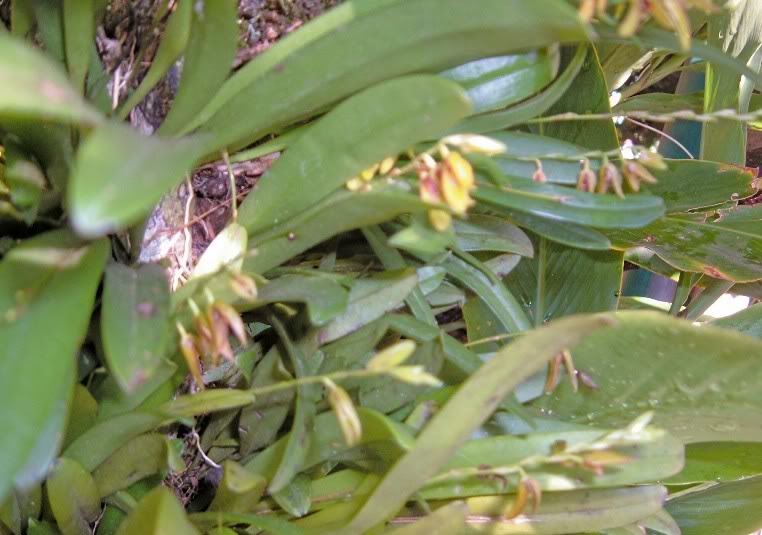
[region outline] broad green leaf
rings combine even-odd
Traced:
[[[643,185],[643,191],[662,197],[668,213],[680,212],[717,205],[732,200],[741,200],[754,194],[757,190],[753,185],[755,177],[752,171],[743,167],[698,160],[666,160],[667,170],[652,170],[659,183]],[[518,177],[531,178],[536,169],[535,159],[541,160],[545,173],[550,183],[575,185],[579,169],[579,159],[587,150],[580,146],[538,135],[518,132],[503,132],[490,134],[508,147],[507,152],[494,158],[505,175]],[[591,168],[597,172],[600,165],[600,159],[591,159]]]
[[[595,390],[584,389],[574,394],[568,380],[563,380],[553,394],[535,401],[534,405],[553,412],[556,418],[569,419],[595,426],[620,427],[646,411],[656,410],[654,425],[667,430],[687,443],[711,441],[762,441],[762,431],[758,424],[758,411],[762,403],[757,386],[762,380],[756,361],[762,349],[762,343],[750,337],[709,326],[696,326],[687,321],[669,318],[660,312],[619,312],[617,325],[593,334],[572,352],[576,368],[591,376],[599,388]]]
[[[514,179],[498,187],[481,184],[472,196],[498,210],[505,209],[524,212],[556,221],[572,223],[606,229],[640,228],[652,222],[664,214],[664,204],[661,198],[644,194],[630,195],[621,199],[612,194],[595,194],[557,185],[536,183],[526,179]]]
[[[176,134],[192,121],[217,91],[230,72],[238,43],[237,1],[232,0],[202,0],[193,2],[192,19],[187,47],[184,51],[182,77],[169,113],[159,129],[159,133],[163,135]],[[180,21],[177,26],[188,23]],[[178,30],[181,38],[183,32]]]
[[[63,16],[64,43],[68,70],[74,87],[80,94],[84,94],[86,77],[90,61],[90,54],[91,44],[95,36],[95,9],[94,0],[63,0],[62,12]]]
[[[91,475],[77,462],[64,457],[58,460],[48,477],[46,486],[48,500],[57,524],[63,535],[90,535],[90,524],[96,520],[100,513],[100,500],[96,484]]]
[[[79,437],[63,451],[63,455],[78,462],[88,471],[93,471],[123,446],[142,434],[155,429],[170,419],[165,416],[154,413],[134,411],[99,422]]]
[[[674,497],[668,501],[665,507],[677,522],[683,535],[715,535],[719,533],[746,534],[759,529],[762,524],[762,476],[755,477],[730,483],[722,483],[710,488]]]
[[[40,485],[35,485],[26,491],[15,489],[7,498],[4,503],[0,503],[0,529],[4,526],[8,529],[15,535],[21,535],[28,526],[30,521],[39,517],[41,512],[43,501],[42,489]]]
[[[272,499],[285,511],[290,515],[298,518],[304,516],[309,512],[311,504],[311,495],[310,478],[303,474],[299,474],[287,486],[280,490],[271,494]]]
[[[517,227],[504,219],[487,215],[473,214],[466,220],[455,220],[453,224],[456,235],[456,241],[458,248],[464,251],[492,251],[516,254],[530,258],[533,254],[533,246],[528,237]]]
[[[264,273],[309,248],[342,232],[385,222],[401,214],[425,210],[428,206],[417,196],[413,195],[394,185],[388,186],[375,186],[373,190],[365,192],[336,191],[310,209],[262,234],[250,236],[250,253],[244,261],[244,271]]]
[[[126,118],[130,111],[160,82],[162,78],[169,70],[185,49],[190,36],[193,11],[193,3],[186,1],[177,3],[175,9],[170,15],[157,50],[145,75],[138,86],[128,97],[118,110],[117,116],[122,119]]]
[[[508,288],[517,298],[536,325],[540,325],[549,320],[570,314],[614,311],[617,306],[623,270],[623,254],[616,251],[586,251],[568,247],[540,238],[535,240],[535,255],[532,259],[524,258],[504,281]]]
[[[580,72],[586,58],[588,47],[584,45],[580,45],[573,56],[560,75],[542,92],[520,103],[502,110],[484,113],[468,118],[456,127],[456,131],[465,132],[485,133],[508,129],[513,126],[518,125],[543,114],[549,109],[564,95]]]
[[[139,436],[127,443],[116,451],[93,471],[93,475],[100,497],[104,498],[128,487],[134,483],[153,474],[165,472],[168,468],[167,438],[159,433],[151,433]]]
[[[659,512],[666,495],[666,489],[661,486],[641,486],[631,488],[609,489],[547,493],[543,494],[541,503],[536,512],[527,512],[512,520],[503,519],[504,512],[510,508],[515,498],[495,497],[479,497],[466,500],[471,515],[480,519],[486,517],[488,522],[479,522],[469,523],[469,527],[475,532],[482,532],[497,535],[551,535],[590,532],[627,525]]]
[[[473,105],[473,113],[481,113],[507,107],[523,100],[538,92],[552,81],[556,74],[558,63],[558,51],[550,49],[542,49],[521,54],[493,57],[476,60],[445,71],[440,75],[456,82],[465,89]]]
[[[762,473],[762,443],[756,442],[701,442],[687,445],[685,451],[686,463],[684,468],[681,472],[666,480],[665,483],[677,485],[702,483],[712,481],[731,481],[751,477]]]
[[[469,113],[470,106],[458,84],[433,76],[412,76],[393,80],[372,87],[348,99],[319,120],[299,138],[258,182],[254,190],[240,206],[239,221],[251,234],[260,232],[305,210],[370,166],[389,156],[394,156],[420,141],[436,137]]]
[[[422,431],[414,445],[386,474],[356,515],[337,533],[348,534],[362,532],[394,515],[411,495],[440,470],[473,431],[486,421],[501,401],[515,386],[538,370],[561,349],[573,346],[587,335],[612,321],[604,316],[565,319],[527,334],[496,354],[494,358],[485,364],[468,379]]]
[[[580,249],[594,251],[605,251],[611,249],[611,242],[606,236],[595,230],[579,225],[556,221],[517,211],[505,211],[506,215],[515,223],[529,230],[542,237],[559,244]]]
[[[217,489],[213,500],[209,508],[210,511],[223,511],[237,513],[245,513],[253,510],[266,490],[267,482],[264,478],[252,473],[234,461],[226,460],[223,466],[223,475],[220,485]]]
[[[63,446],[66,447],[77,438],[94,425],[97,419],[99,410],[98,402],[93,397],[89,390],[80,384],[76,384],[75,387],[68,420]]]
[[[418,278],[416,272],[410,268],[406,270],[387,272],[373,278],[360,279],[355,282],[350,292],[348,306],[343,313],[321,328],[317,336],[321,345],[338,339],[356,330],[400,306],[404,300],[418,284]]]
[[[294,481],[295,476],[301,471],[310,448],[311,431],[313,428],[317,411],[317,403],[320,398],[320,389],[318,385],[300,384],[295,389],[296,391],[292,425],[277,470],[269,481],[268,490],[270,494],[281,492]],[[314,342],[295,344],[291,339],[283,324],[274,315],[268,322],[273,326],[297,379],[316,374],[322,361],[316,361],[312,353],[316,347],[308,348]]]
[[[99,403],[98,420],[103,421],[115,416],[127,413],[139,407],[151,409],[170,399],[174,396],[178,378],[176,374],[177,366],[174,362],[164,360],[156,369],[152,377],[135,391],[126,395],[111,374],[100,384],[93,388],[93,392]]]
[[[762,279],[762,205],[754,205],[720,213],[721,217],[713,221],[705,219],[701,216],[667,216],[637,230],[620,230],[607,232],[615,247],[622,248],[642,246],[654,251],[664,260],[678,270],[703,273],[714,278],[743,282],[749,282]]]
[[[110,372],[124,392],[131,393],[151,379],[160,365],[170,342],[169,303],[169,289],[165,270],[159,266],[149,264],[134,268],[115,263],[106,269],[101,317],[101,333],[106,357]]]
[[[30,226],[36,218],[48,186],[47,179],[32,155],[27,153],[12,136],[6,136],[3,141],[5,165],[2,179],[9,191],[10,202],[21,212],[26,223]]]
[[[12,36],[4,31],[0,36],[0,73],[0,117],[7,118],[68,123],[96,124],[101,121],[100,115],[88,105],[71,85],[65,73],[48,57],[28,44]]]
[[[709,324],[727,329],[731,329],[756,338],[762,339],[762,304],[758,304],[749,307],[735,314],[719,319],[711,321]]]
[[[95,236],[113,232],[137,221],[149,211],[154,204],[189,172],[200,156],[202,138],[189,138],[173,140],[144,136],[121,123],[105,123],[87,136],[79,149],[72,173],[67,198],[73,226],[82,235]]]
[[[624,115],[633,112],[642,111],[657,114],[667,114],[682,111],[693,111],[697,113],[703,112],[703,93],[692,93],[678,94],[653,92],[635,95],[634,97],[624,100],[613,107],[613,111],[620,112]]]
[[[582,113],[610,113],[609,98],[609,92],[595,47],[589,47],[585,61],[579,74],[562,98],[558,101],[548,110],[547,115],[569,112]],[[607,151],[619,148],[618,137],[612,121],[599,121],[591,122],[587,121],[575,122],[560,121],[541,125],[540,130],[543,135],[559,139],[572,144],[594,150]]]
[[[332,31],[267,69],[267,73],[235,94],[203,126],[204,130],[218,135],[209,151],[226,146],[235,148],[249,144],[268,132],[307,117],[329,104],[384,80],[415,72],[434,72],[482,57],[499,55],[558,42],[580,41],[586,39],[586,31],[571,7],[561,0],[552,0],[528,4],[522,0],[480,0],[478,10],[458,0],[416,0],[411,2],[391,2],[372,12],[349,21],[338,31]],[[514,17],[519,9],[523,17]]]
[[[415,520],[411,523],[413,519],[408,517],[404,519],[393,520],[389,523],[393,526],[397,525],[402,526],[387,532],[391,535],[428,535],[432,533],[436,533],[440,535],[458,535],[463,533],[466,526],[466,521],[468,513],[468,508],[464,502],[454,502],[436,510],[429,515]]]
[[[340,284],[330,279],[314,276],[284,275],[258,288],[258,294],[255,302],[257,306],[277,302],[302,302],[306,304],[307,313],[311,323],[316,326],[320,326],[344,312],[348,306],[349,292]]]
[[[248,391],[231,389],[213,389],[190,395],[180,396],[164,404],[160,409],[160,413],[176,418],[190,417],[202,414],[244,406],[254,401],[255,396]]]
[[[515,493],[519,482],[519,474],[509,474],[495,479],[482,476],[458,477],[458,471],[468,468],[490,467],[495,468],[516,466],[531,458],[540,458],[549,454],[555,444],[562,442],[569,448],[580,447],[586,444],[607,444],[610,450],[629,459],[616,466],[611,466],[597,475],[582,467],[564,467],[557,464],[538,461],[534,464],[526,463],[526,473],[539,484],[543,491],[557,491],[587,488],[615,487],[660,480],[679,472],[683,465],[683,446],[681,442],[664,431],[650,427],[641,432],[622,439],[607,438],[607,431],[558,431],[546,433],[532,433],[520,436],[495,436],[466,442],[458,451],[457,455],[443,468],[437,481],[428,484],[419,493],[427,500],[445,499],[498,494]]]
[[[189,521],[183,508],[171,491],[163,486],[159,486],[140,501],[135,509],[133,509],[117,531],[117,535],[162,535],[171,533],[175,535],[198,535],[198,531]]]
[[[99,241],[89,245],[79,241],[68,230],[58,230],[41,234],[18,245],[5,255],[0,266],[0,419],[9,431],[0,438],[0,449],[3,453],[0,463],[0,499],[5,496],[14,481],[29,485],[45,473],[61,442],[75,380],[76,353],[87,331],[93,302],[109,248],[107,241]]]
[[[44,521],[38,521],[34,519],[30,519],[29,523],[28,532],[27,530],[28,535],[58,535],[58,531],[54,525],[48,522]]]

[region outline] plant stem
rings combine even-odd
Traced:
[[[680,316],[690,320],[696,320],[703,314],[724,294],[736,283],[724,280],[716,279],[709,284],[697,298],[686,306]]]

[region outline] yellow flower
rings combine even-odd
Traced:
[[[429,221],[434,229],[440,232],[446,231],[450,228],[452,217],[447,211],[438,209],[432,209],[428,211]]]
[[[453,212],[459,215],[465,215],[469,207],[475,204],[473,200],[470,196],[470,192],[475,186],[475,182],[473,170],[469,162],[456,152],[450,152],[445,158],[438,168],[438,173],[442,195],[446,204],[451,208]]]

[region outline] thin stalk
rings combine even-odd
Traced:
[[[681,272],[679,276],[678,282],[669,312],[670,315],[677,316],[680,312],[684,303],[685,303],[693,286],[693,273],[687,272]]]
[[[690,320],[696,320],[703,314],[724,294],[736,283],[724,280],[716,279],[709,284],[697,298],[687,305],[680,315],[680,316]]]

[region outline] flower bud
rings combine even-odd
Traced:
[[[442,139],[442,143],[449,145],[465,152],[471,152],[483,154],[491,156],[504,153],[508,148],[501,142],[483,135],[471,134],[455,134]]]
[[[358,414],[350,397],[346,391],[328,378],[323,378],[323,382],[327,390],[327,398],[337,418],[345,442],[348,447],[352,447],[358,444],[362,437],[362,425]]]
[[[595,191],[597,179],[595,173],[590,168],[588,159],[583,159],[581,165],[581,169],[578,175],[577,184],[577,189],[584,192],[593,192]]]
[[[415,342],[411,340],[402,340],[380,351],[373,356],[367,364],[366,369],[374,371],[386,371],[402,364],[413,354],[416,348]]]
[[[205,388],[202,377],[199,351],[197,345],[194,340],[193,336],[187,333],[183,326],[178,322],[176,326],[180,336],[180,349],[187,366],[198,388],[202,390]]]
[[[599,180],[597,190],[600,193],[607,193],[611,188],[619,198],[624,198],[624,195],[622,185],[623,180],[621,174],[616,166],[607,160],[605,160],[599,171]]]
[[[428,215],[429,221],[433,228],[439,232],[445,232],[450,228],[452,220],[450,213],[444,210],[436,209],[432,209],[428,211]]]

